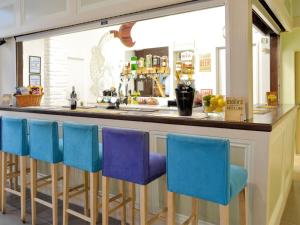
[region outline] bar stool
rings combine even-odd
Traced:
[[[2,167],[0,164],[0,205],[1,203],[0,209],[2,212]],[[0,117],[0,151],[2,151],[2,117]],[[2,152],[0,152],[0,161],[2,165]]]
[[[230,142],[226,139],[222,139],[202,137],[195,137],[173,134],[169,134],[167,142],[167,177],[168,199],[168,225],[172,225],[176,224],[175,217],[175,193],[191,196],[193,199],[192,216],[183,224],[188,224],[192,221],[192,225],[198,224],[199,217],[198,213],[199,209],[198,198],[219,204],[220,216],[220,225],[229,225],[229,202],[239,194],[240,206],[240,225],[246,225],[247,220],[246,215],[246,195],[247,171],[239,166],[230,165]]]
[[[114,210],[109,209],[109,184],[110,178],[126,181],[131,183],[131,194],[130,198],[124,201],[123,204],[131,203],[131,221],[134,225],[135,215],[134,211],[135,195],[135,184],[140,184],[140,217],[141,225],[145,225],[153,223],[162,214],[158,214],[149,220],[147,218],[147,185],[151,182],[165,174],[166,168],[166,161],[165,156],[155,153],[149,153],[149,133],[145,132],[129,130],[109,128],[103,128],[102,135],[103,133],[103,159],[102,194],[103,192],[102,201],[102,225],[108,225],[109,214]],[[121,221],[125,224],[125,220]],[[166,208],[162,211],[165,212]]]
[[[13,179],[14,177],[14,181],[15,189],[17,189],[18,185],[18,176],[16,175],[16,171],[18,171],[18,158],[16,155],[14,158],[14,163],[12,157],[10,154],[9,164],[8,162],[7,167],[9,170],[9,177],[10,187],[12,190],[13,186]],[[1,192],[2,188],[2,166],[0,166],[0,207],[2,212],[2,200],[1,202],[2,196]],[[0,117],[0,151],[1,151],[2,147],[2,117]],[[0,152],[0,161],[2,164],[2,153]],[[13,170],[13,165],[14,167],[15,173]]]
[[[46,206],[52,208],[53,220],[53,224],[56,225],[58,224],[58,181],[62,178],[58,178],[58,173],[59,163],[63,161],[63,145],[62,140],[59,140],[58,127],[58,122],[34,120],[30,120],[29,123],[29,141],[30,145],[29,147],[30,151],[31,179],[31,203],[32,225],[36,225],[36,202]],[[36,197],[37,189],[44,186],[51,184],[52,188],[52,202],[50,203]],[[44,178],[37,179],[37,160],[50,164],[51,171],[51,175],[43,177]]]
[[[95,225],[96,223],[98,211],[98,202],[99,172],[102,168],[102,146],[99,142],[98,137],[98,126],[94,125],[82,125],[70,123],[64,123],[63,128],[64,156],[63,163],[64,163],[63,170],[63,225],[68,225],[68,214],[71,214],[86,221],[90,222],[91,225]],[[89,174],[90,180],[90,217],[87,210],[88,207],[87,194],[85,194],[85,213],[81,214],[73,210],[69,209],[69,199],[80,193],[85,191],[80,191],[76,193],[71,193],[71,191],[77,188],[69,188],[69,173],[70,167],[76,168],[82,171],[87,175]],[[85,183],[88,179],[88,176],[85,176]],[[84,189],[89,188],[85,184]]]
[[[6,192],[20,196],[21,200],[21,219],[24,224],[26,220],[26,157],[29,153],[28,143],[27,128],[27,120],[19,118],[13,118],[3,117],[2,120],[2,166],[2,188],[1,192],[2,200],[2,212],[5,213],[6,207]],[[7,153],[17,156],[20,160],[20,178],[21,182],[20,187],[20,192],[7,187],[6,188],[7,176]]]

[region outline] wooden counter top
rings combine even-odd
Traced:
[[[281,105],[275,109],[269,109],[269,112],[262,114],[254,114],[254,118],[251,120],[243,122],[235,122],[225,121],[219,117],[210,116],[207,118],[203,118],[200,112],[195,112],[192,117],[185,117],[177,116],[177,111],[172,111],[172,113],[162,110],[160,110],[154,113],[141,112],[137,113],[132,113],[115,110],[108,110],[104,109],[94,110],[80,110],[72,111],[68,109],[60,107],[26,107],[24,108],[4,106],[0,106],[0,111],[10,111],[28,113],[46,114],[67,116],[95,118],[133,121],[168,124],[191,126],[216,127],[217,128],[234,129],[258,131],[270,132],[279,120],[293,110],[297,106],[293,105]]]

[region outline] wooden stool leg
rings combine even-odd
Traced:
[[[167,203],[168,205],[167,200],[167,187],[166,182],[166,178],[165,174],[162,178],[162,191],[164,198],[163,196],[164,200],[164,207],[167,207]]]
[[[192,200],[192,212],[193,216],[192,225],[198,225],[199,217],[199,200],[194,198]]]
[[[21,219],[24,224],[26,221],[26,161],[27,157],[25,156],[20,156],[20,168],[21,186]]]
[[[35,201],[37,189],[36,190],[37,186],[36,184],[37,176],[37,161],[34,159],[30,159],[30,171],[31,177],[30,175],[31,191],[31,211],[32,221],[32,225],[35,225],[36,223],[36,203]]]
[[[130,196],[132,200],[131,199],[130,206],[130,211],[131,225],[135,225],[135,200],[136,196],[134,195],[136,195],[135,190],[135,185],[134,183],[130,183]]]
[[[99,204],[103,203],[101,201],[100,203],[98,199],[98,203],[96,204],[98,204],[97,209],[96,220],[98,223],[99,217]],[[98,175],[98,179],[96,180],[98,180],[97,185],[97,192],[99,198],[99,192],[100,180],[99,176],[100,172]]]
[[[54,225],[58,225],[58,164],[51,164],[51,169],[52,187],[52,214],[53,220],[52,224]]]
[[[176,223],[175,217],[176,209],[175,197],[175,193],[171,192],[168,192],[168,213],[167,224],[170,225],[175,225]]]
[[[14,156],[14,163],[15,163],[14,167],[14,171],[16,174],[19,170],[19,163],[18,156]],[[19,187],[18,182],[18,176],[15,176],[14,179],[14,186],[15,190],[18,190],[18,185]]]
[[[247,190],[245,187],[239,194],[239,202],[240,218],[240,225],[247,225],[247,200],[246,202],[247,196],[246,197],[247,191]]]
[[[102,176],[102,225],[108,225],[109,223],[109,179],[108,177]]]
[[[225,206],[221,205],[219,206],[220,214],[220,225],[229,225],[229,205]]]
[[[2,184],[3,180],[2,179],[2,165],[1,167],[2,163],[2,152],[0,152],[0,209],[2,212],[2,187],[3,189]]]
[[[68,225],[68,213],[67,211],[69,207],[69,170],[70,170],[68,166],[64,165],[63,168],[63,225]]]
[[[87,216],[88,216],[89,212],[88,214],[89,204],[89,180],[88,176],[89,176],[88,172],[84,171],[83,173],[84,179],[83,178],[84,182],[84,215]]]
[[[12,177],[13,173],[13,164],[12,166],[13,162],[13,155],[11,154],[9,154],[9,181],[10,189],[13,189],[13,175]]]
[[[90,189],[91,195],[90,193],[91,198],[90,202],[91,220],[90,224],[92,225],[96,225],[97,220],[98,208],[98,189],[97,191],[98,183],[98,178],[99,180],[98,172],[94,172],[96,173],[90,173]]]
[[[140,217],[141,225],[147,225],[147,217],[148,209],[147,205],[148,201],[147,190],[147,186],[145,185],[140,185]]]
[[[7,153],[3,152],[2,153],[2,166],[1,164],[2,170],[2,178],[1,187],[2,185],[1,192],[1,209],[3,214],[7,213],[6,212],[6,194],[5,190],[6,186],[7,170]]]
[[[122,195],[121,200],[120,198],[121,202],[121,204],[122,202],[123,204],[126,199],[125,192],[126,194],[125,187],[125,181],[119,181],[119,186],[120,192]],[[126,205],[124,204],[125,205],[121,208],[120,215],[121,225],[126,225]]]

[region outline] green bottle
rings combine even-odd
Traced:
[[[131,71],[136,71],[138,67],[137,60],[138,62],[138,60],[137,56],[132,56],[131,59]]]

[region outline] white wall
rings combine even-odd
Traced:
[[[37,56],[41,57],[41,65],[44,65],[44,47],[45,43],[44,39],[37,39],[39,40],[35,40],[28,42],[24,42],[23,45],[23,84],[24,86],[28,86],[29,84],[29,56]],[[41,66],[41,84],[45,83],[44,82],[44,68],[45,67]]]
[[[2,99],[2,94],[10,94],[14,93],[16,85],[16,54],[15,42],[14,38],[9,38],[11,39],[7,39],[7,43],[1,46],[0,47],[0,95]],[[2,101],[0,98],[0,104]]]

